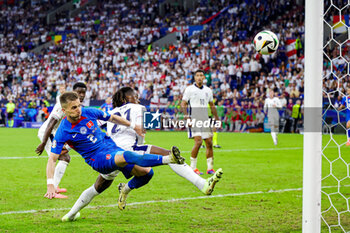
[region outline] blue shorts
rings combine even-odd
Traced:
[[[346,114],[346,124],[349,120],[350,122],[350,110],[347,109]]]
[[[118,167],[115,163],[115,156],[118,155],[122,155],[124,151],[124,150],[118,147],[118,148],[110,150],[103,151],[96,154],[91,158],[86,160],[87,163],[96,171],[103,174],[108,174],[116,170],[121,170],[126,178],[130,178],[131,176],[131,170],[133,169],[134,165],[135,164],[129,164],[126,166],[122,168],[123,167]]]

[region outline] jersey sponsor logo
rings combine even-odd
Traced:
[[[145,129],[160,129],[161,127],[161,115],[157,109],[157,112],[144,112],[144,122],[143,124]]]
[[[56,148],[57,144],[57,141],[55,140],[53,140],[52,144],[52,148]]]
[[[86,125],[90,130],[92,126],[94,126],[93,122],[90,120]]]
[[[111,158],[111,154],[107,154],[106,156],[106,160],[109,160]]]
[[[80,128],[80,133],[82,134],[86,134],[87,132],[87,128],[83,126],[83,127]]]

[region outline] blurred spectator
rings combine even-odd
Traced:
[[[8,123],[8,127],[13,127],[14,121],[13,119],[15,110],[15,105],[12,100],[11,98],[8,103],[6,105],[6,110]]]

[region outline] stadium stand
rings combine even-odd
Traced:
[[[303,8],[298,6],[292,6],[291,1],[244,0],[236,1],[199,1],[196,9],[186,10],[180,6],[166,4],[164,17],[158,14],[161,1],[150,0],[146,1],[100,1],[95,5],[86,7],[74,18],[59,18],[55,24],[46,25],[44,18],[48,7],[40,1],[35,5],[6,5],[1,8],[8,16],[1,28],[0,71],[0,102],[5,103],[10,99],[15,99],[17,117],[21,120],[42,121],[44,109],[51,109],[48,101],[53,102],[58,94],[58,85],[65,84],[70,91],[74,82],[81,81],[87,83],[88,89],[85,105],[93,105],[95,100],[103,100],[110,96],[121,86],[128,85],[137,89],[142,102],[152,108],[176,109],[183,89],[192,82],[192,72],[199,68],[207,71],[206,84],[213,89],[217,105],[225,108],[222,117],[226,123],[225,130],[238,130],[229,123],[237,119],[253,127],[263,124],[262,116],[257,117],[262,111],[263,101],[269,89],[274,89],[285,103],[283,113],[288,117],[287,105],[291,99],[293,105],[297,99],[303,99],[303,43],[304,39]],[[268,21],[270,31],[275,31],[280,40],[280,50],[272,56],[261,56],[254,51],[251,41],[254,36]],[[161,37],[162,28],[204,24],[204,31],[190,36],[185,30],[177,43],[162,47],[148,46]],[[50,40],[54,42],[38,53],[33,53],[31,49]],[[335,84],[331,80],[325,84],[330,88]],[[163,114],[176,114],[176,111],[169,111]],[[39,14],[39,19],[33,16]]]

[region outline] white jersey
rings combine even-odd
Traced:
[[[209,102],[213,102],[213,95],[212,90],[208,87],[204,85],[200,88],[197,87],[195,83],[192,85],[187,87],[184,92],[182,100],[187,101],[189,106],[189,110],[188,112],[191,117],[197,119],[205,120],[208,119],[208,104]]]
[[[280,101],[279,98],[275,97],[273,98],[266,98],[265,101],[264,108],[265,114],[267,110],[268,112],[268,117],[274,117],[279,116],[278,109],[279,108],[283,107],[282,106]]]
[[[60,102],[59,97],[56,98],[56,103],[53,109],[48,118],[39,129],[38,134],[43,136],[49,123],[52,118],[56,119],[58,121],[54,127],[51,133],[53,135],[55,135],[55,133],[61,121],[65,116],[64,111],[63,113],[62,108]]]
[[[131,147],[135,145],[143,145],[143,138],[137,134],[134,130],[128,127],[122,125],[118,125],[108,121],[107,124],[107,133],[113,140],[118,146],[126,150],[130,150]],[[143,114],[145,110],[146,110],[144,106],[137,104],[128,103],[120,107],[117,107],[108,112],[112,115],[117,115],[122,117],[137,125],[143,125]]]

